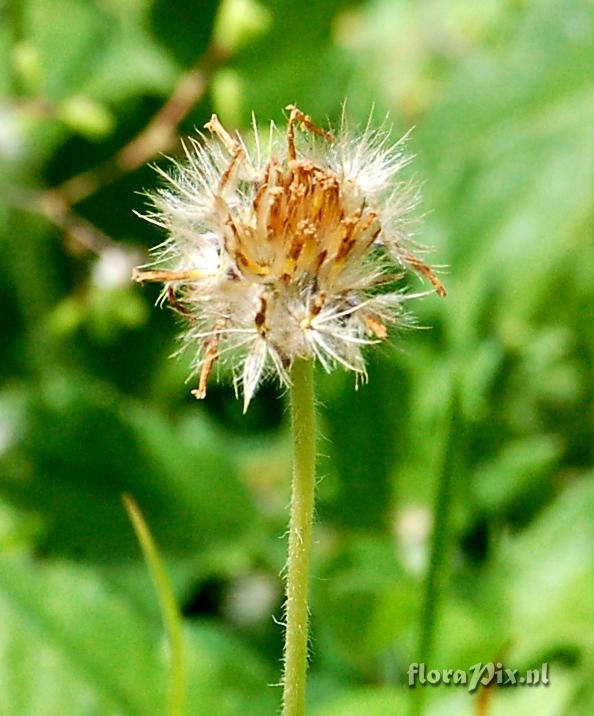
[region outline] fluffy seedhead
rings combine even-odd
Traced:
[[[290,104],[286,134],[271,125],[267,145],[262,147],[254,122],[254,148],[250,151],[240,135],[228,133],[214,114],[206,126],[212,136],[193,139],[185,147],[185,162],[175,162],[172,173],[157,169],[167,183],[150,197],[155,209],[144,217],[167,230],[168,239],[155,250],[155,262],[134,271],[134,280],[164,282],[163,298],[188,321],[183,345],[193,347],[199,384],[193,395],[204,398],[210,373],[217,359],[228,355],[235,377],[235,385],[242,388],[245,410],[266,372],[274,371],[284,385],[289,382],[289,368],[294,358],[316,358],[327,371],[338,364],[365,377],[364,346],[387,339],[389,326],[404,322],[403,303],[424,293],[409,293],[399,287],[406,268],[426,277],[441,297],[446,291],[431,269],[414,253],[408,216],[418,201],[415,186],[399,180],[397,174],[409,161],[403,150],[403,140],[392,145],[386,131],[368,128],[358,137],[350,136],[345,121],[337,136],[316,126],[309,117]]]

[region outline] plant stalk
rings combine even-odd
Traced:
[[[291,377],[291,412],[293,443],[293,471],[289,534],[289,549],[286,591],[286,625],[284,659],[283,698],[283,716],[303,716],[305,711],[305,691],[308,654],[308,594],[315,487],[316,428],[313,377],[313,364],[311,360],[296,360],[292,368]]]
[[[147,524],[136,502],[128,495],[123,495],[123,501],[137,536],[159,598],[160,606],[170,648],[170,665],[166,712],[167,716],[183,716],[185,712],[186,694],[187,685],[186,681],[185,650],[181,616],[170,581],[158,549]]]
[[[447,588],[449,564],[451,552],[451,515],[453,500],[456,459],[462,426],[458,401],[457,385],[453,383],[445,417],[445,440],[442,450],[441,462],[437,478],[436,492],[433,513],[433,532],[431,541],[430,558],[425,583],[423,600],[421,611],[419,641],[417,651],[418,662],[426,664],[428,670],[432,667],[430,663],[434,650],[437,624]],[[410,716],[419,716],[423,713],[425,689],[418,685],[414,689]]]

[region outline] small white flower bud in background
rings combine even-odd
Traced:
[[[267,574],[254,573],[240,577],[233,582],[226,596],[224,610],[228,617],[235,623],[241,626],[249,626],[270,618],[271,613],[280,596],[278,586]]]
[[[130,281],[130,274],[139,259],[139,252],[127,250],[119,247],[110,247],[101,252],[93,266],[92,273],[92,279],[94,284],[100,288],[107,290],[113,290],[125,286]]]
[[[22,128],[19,116],[14,109],[7,104],[0,102],[0,157],[11,160],[18,159],[23,150],[23,143]]]
[[[394,527],[397,548],[403,564],[414,574],[423,574],[428,564],[429,540],[433,526],[431,512],[426,506],[412,504],[404,507],[398,512]]]

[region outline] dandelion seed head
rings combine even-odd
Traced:
[[[351,135],[344,120],[337,136],[315,125],[309,117],[290,104],[287,131],[281,132],[271,123],[267,142],[262,142],[254,122],[254,150],[250,150],[240,135],[227,132],[214,114],[206,127],[210,134],[184,143],[184,161],[174,161],[171,172],[157,169],[166,183],[150,197],[154,208],[144,217],[166,230],[168,239],[154,250],[154,262],[133,272],[136,281],[161,281],[164,286],[161,297],[188,320],[182,343],[194,349],[194,368],[200,377],[196,397],[205,397],[209,374],[217,360],[229,358],[237,387],[242,389],[245,410],[264,377],[270,372],[288,385],[290,364],[297,358],[315,358],[328,372],[338,365],[365,376],[364,347],[387,339],[389,326],[403,322],[403,303],[422,294],[406,293],[399,282],[408,268],[428,279],[440,296],[446,293],[433,271],[411,251],[410,213],[419,200],[414,186],[399,179],[399,172],[409,161],[403,141],[391,144],[386,127],[374,131],[369,125],[360,136]]]

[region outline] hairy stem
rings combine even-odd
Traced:
[[[293,442],[293,472],[289,540],[289,550],[286,595],[286,627],[284,661],[283,700],[283,716],[303,716],[305,708],[305,691],[308,643],[308,594],[312,528],[313,521],[315,485],[315,438],[316,432],[312,360],[297,360],[292,369],[291,409]]]

